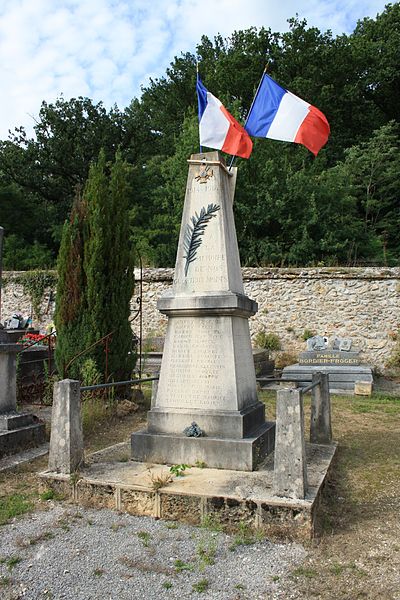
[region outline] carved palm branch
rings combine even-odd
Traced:
[[[202,242],[202,237],[208,224],[211,219],[216,216],[216,212],[220,210],[220,206],[215,204],[209,204],[207,208],[202,207],[199,215],[195,211],[195,215],[191,217],[191,225],[190,223],[186,226],[186,230],[184,235],[183,246],[186,253],[183,257],[186,259],[185,268],[185,277],[187,274],[189,266],[196,258],[197,251]]]

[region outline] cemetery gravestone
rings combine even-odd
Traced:
[[[132,456],[134,460],[158,463],[191,463],[201,461],[212,467],[252,471],[260,457],[274,449],[274,423],[265,422],[265,406],[257,399],[256,380],[249,330],[248,318],[257,312],[257,304],[245,295],[243,286],[233,213],[233,201],[237,170],[228,171],[218,152],[191,155],[173,286],[158,302],[159,311],[169,317],[157,393],[148,416],[148,429],[132,434]],[[194,430],[197,426],[203,435],[197,436],[185,435],[184,431]]]
[[[33,415],[29,413],[17,413],[17,406],[16,391],[17,387],[16,378],[16,355],[21,349],[20,345],[13,343],[9,343],[9,337],[4,329],[0,329],[0,457],[14,453],[30,446],[39,444],[45,441],[45,426]],[[0,291],[1,289],[1,276],[3,228],[0,227]]]
[[[291,365],[284,368],[282,375],[285,378],[290,378],[298,382],[300,386],[306,386],[311,382],[312,374],[318,371],[329,374],[329,391],[354,390],[356,381],[362,381],[372,386],[373,380],[372,371],[369,366],[361,364],[360,352],[352,348],[352,341],[347,338],[333,338],[330,343],[327,337],[315,336],[307,340],[307,350],[299,354],[298,364]]]

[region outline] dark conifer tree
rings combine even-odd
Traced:
[[[133,253],[129,241],[128,205],[129,201],[129,167],[118,152],[114,163],[110,167],[106,164],[105,153],[101,152],[97,163],[92,165],[82,198],[79,202],[83,218],[79,226],[80,244],[74,244],[73,221],[65,226],[59,261],[59,284],[57,294],[56,325],[58,334],[57,365],[59,369],[80,352],[89,349],[73,362],[68,370],[67,376],[79,376],[82,365],[89,357],[94,359],[98,371],[108,380],[130,379],[136,356],[132,352],[132,333],[129,321],[131,299],[134,289]],[[71,309],[63,304],[70,302],[70,280],[75,269],[79,271],[78,283],[84,284],[76,293],[80,300],[76,304],[79,313],[70,314]],[[107,352],[104,344],[94,344],[108,335]],[[77,257],[78,246],[80,253]]]

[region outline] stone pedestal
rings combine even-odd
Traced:
[[[20,346],[16,344],[0,343],[0,457],[15,453],[28,447],[37,445],[45,441],[45,426],[33,415],[29,413],[18,413],[16,410],[16,353],[21,350]]]
[[[257,400],[255,371],[249,332],[248,318],[256,313],[258,305],[244,294],[232,207],[237,170],[228,171],[218,151],[191,156],[173,288],[158,301],[158,309],[169,317],[157,393],[154,404],[149,412],[147,430],[132,434],[132,456],[135,460],[162,463],[193,463],[200,459],[211,467],[245,470],[253,470],[261,456],[273,449],[274,437],[274,424],[265,422],[264,405]],[[200,438],[187,437],[183,432],[194,421],[204,433]]]

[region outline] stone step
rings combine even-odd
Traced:
[[[0,431],[9,431],[18,429],[32,425],[37,423],[38,421],[37,417],[30,413],[10,413],[8,414],[0,415]]]

